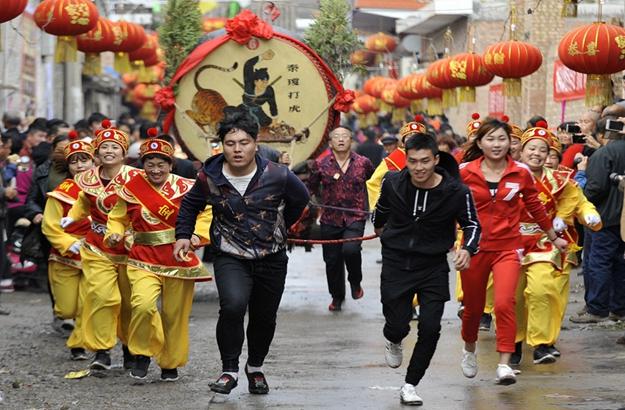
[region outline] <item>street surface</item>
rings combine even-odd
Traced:
[[[331,313],[326,309],[329,302],[320,245],[307,254],[301,247],[291,253],[286,289],[279,312],[277,334],[264,367],[271,390],[268,396],[253,396],[248,393],[244,372],[245,350],[241,362],[240,384],[224,402],[220,396],[212,401],[207,384],[219,375],[220,363],[214,335],[218,309],[214,283],[199,284],[191,320],[191,351],[188,365],[180,370],[181,378],[177,383],[159,383],[160,372],[155,363],[151,365],[148,383],[138,384],[118,367],[102,378],[92,376],[75,380],[63,379],[66,373],[86,368],[89,362],[71,362],[62,338],[50,327],[52,317],[47,294],[18,292],[0,295],[3,306],[13,313],[9,316],[0,316],[0,409],[264,409],[399,409],[399,391],[415,339],[416,326],[404,343],[404,365],[398,369],[389,369],[384,362],[383,320],[379,298],[379,241],[373,240],[364,245],[363,260],[365,298],[358,301],[347,300],[341,313]],[[531,362],[531,352],[527,347],[517,384],[507,387],[494,385],[494,374],[497,356],[494,350],[495,331],[479,333],[478,356],[480,371],[475,379],[465,379],[460,371],[461,344],[455,300],[446,305],[441,339],[428,373],[417,390],[424,400],[424,409],[514,410],[519,409],[625,409],[625,347],[614,342],[624,332],[622,323],[589,327],[566,323],[558,346],[563,355],[555,364],[535,366]],[[575,274],[569,312],[578,311],[583,296],[578,287],[580,280]],[[121,347],[113,351],[114,362],[121,363]],[[450,281],[453,289],[456,280],[452,274]]]

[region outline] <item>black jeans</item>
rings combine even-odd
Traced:
[[[345,300],[345,267],[347,267],[348,276],[348,280],[351,285],[355,287],[359,286],[362,280],[362,270],[361,241],[356,241],[339,244],[326,244],[322,245],[323,251],[323,257],[326,267],[326,273],[329,292],[333,299]],[[331,225],[321,224],[321,231],[322,239],[342,239],[360,237],[364,234],[365,221],[357,221],[345,227],[339,227]]]
[[[247,329],[248,355],[248,365],[255,367],[262,366],[275,332],[276,322],[276,315],[284,289],[288,259],[285,250],[261,259],[251,260],[240,259],[221,253],[216,256],[214,262],[215,277],[220,303],[219,319],[217,324],[216,335],[224,372],[239,372],[239,359],[244,339],[244,319],[246,310],[250,311]]]
[[[410,330],[410,322],[412,318],[412,303],[414,295],[417,294],[419,302],[418,336],[404,382],[417,385],[424,375],[434,354],[440,336],[441,322],[445,302],[449,299],[449,268],[445,257],[424,258],[415,270],[404,270],[395,265],[389,263],[383,258],[381,281],[381,298],[385,320],[383,332],[386,339],[394,343],[399,343],[407,336]]]

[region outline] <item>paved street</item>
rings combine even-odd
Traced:
[[[253,396],[247,393],[247,383],[243,380],[224,403],[211,403],[207,384],[217,376],[220,369],[214,334],[218,307],[213,284],[202,284],[193,310],[191,326],[191,357],[188,365],[181,370],[182,380],[173,384],[158,383],[159,369],[152,363],[149,384],[137,385],[121,369],[112,370],[108,376],[69,380],[62,378],[66,373],[86,367],[87,362],[70,362],[62,340],[49,326],[51,316],[47,294],[19,293],[0,295],[3,305],[13,312],[9,317],[0,317],[0,388],[3,398],[0,408],[15,409],[239,409],[262,408],[298,409],[392,409],[400,407],[398,397],[410,351],[405,349],[404,367],[394,370],[384,365],[382,328],[383,322],[379,300],[379,266],[374,262],[379,256],[377,241],[369,241],[364,248],[364,300],[346,302],[343,312],[334,314],[327,311],[328,297],[320,246],[309,253],[298,247],[291,255],[287,287],[279,314],[277,334],[265,367],[271,391],[267,396]],[[496,386],[493,381],[496,358],[494,350],[494,332],[480,334],[479,355],[480,374],[473,380],[463,378],[459,365],[461,346],[455,302],[449,302],[444,316],[442,336],[430,369],[418,390],[428,409],[625,409],[625,347],[613,343],[624,331],[619,324],[590,329],[566,324],[559,345],[563,356],[556,364],[534,366],[526,355],[517,384],[509,387]],[[582,293],[573,293],[570,311],[579,310]],[[403,345],[412,346],[416,337],[413,332]],[[120,362],[121,349],[117,348],[113,359]]]

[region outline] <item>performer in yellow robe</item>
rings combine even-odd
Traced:
[[[131,303],[132,309],[128,343],[129,350],[136,358],[135,367],[129,372],[133,378],[145,380],[152,356],[161,368],[161,380],[174,381],[178,379],[178,367],[186,365],[189,348],[188,325],[193,299],[194,281],[212,279],[196,255],[191,252],[188,260],[184,262],[176,261],[173,254],[173,246],[175,242],[175,223],[182,197],[193,187],[194,181],[171,174],[174,149],[168,142],[157,138],[150,138],[140,146],[140,152],[145,172],[132,177],[119,192],[117,202],[109,214],[105,242],[112,246],[119,244],[128,230],[133,230],[134,240],[128,258],[127,271],[132,293]],[[210,225],[212,218],[210,206],[198,217],[194,239],[196,244],[208,242]],[[159,297],[161,301],[159,310],[157,304]],[[155,128],[149,132],[155,134]]]
[[[42,221],[42,231],[52,246],[48,261],[48,270],[50,289],[54,299],[54,315],[66,319],[75,319],[75,326],[66,344],[70,350],[72,360],[86,360],[87,356],[83,345],[80,312],[84,295],[84,288],[82,281],[80,250],[81,243],[90,228],[91,221],[87,218],[78,221],[64,230],[59,226],[59,220],[66,215],[79,196],[80,188],[72,179],[65,179],[52,191],[48,193]],[[65,147],[64,152],[70,174],[73,178],[77,173],[93,168],[93,147],[87,142],[75,139],[70,137],[70,143]]]
[[[560,354],[555,344],[559,336],[562,318],[561,293],[561,282],[559,278],[562,274],[567,256],[576,251],[575,244],[570,235],[561,234],[569,243],[569,251],[565,254],[560,253],[546,237],[545,233],[541,230],[528,214],[521,221],[520,229],[523,236],[525,248],[522,260],[523,270],[517,292],[517,343],[525,339],[528,345],[534,347],[533,360],[535,364],[554,362]],[[579,188],[570,180],[570,173],[544,168],[553,135],[542,123],[524,132],[522,140],[522,159],[528,166],[536,178],[536,183],[540,198],[549,216],[553,219],[554,231],[563,232],[566,227],[565,221],[570,220],[574,217],[579,200]],[[520,354],[520,350],[514,353]]]
[[[85,298],[81,316],[84,345],[87,349],[97,352],[90,366],[96,370],[107,370],[111,368],[110,350],[116,345],[118,335],[124,346],[124,368],[132,368],[134,360],[126,348],[128,327],[130,322],[130,287],[126,273],[127,251],[122,243],[113,248],[109,248],[103,243],[108,214],[117,201],[117,192],[130,177],[142,171],[123,165],[128,147],[128,136],[125,132],[110,127],[110,122],[105,120],[94,141],[95,153],[102,165],[77,175],[74,179],[82,191],[66,217],[61,219],[61,227],[66,228],[73,223],[90,215],[92,219],[91,228],[80,251],[85,285]]]

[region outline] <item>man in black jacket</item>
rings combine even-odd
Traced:
[[[585,242],[587,254],[585,268],[586,282],[586,308],[584,313],[571,317],[571,321],[578,323],[594,323],[604,321],[610,318],[617,320],[625,320],[625,261],[623,257],[625,250],[625,244],[620,236],[620,218],[623,205],[623,192],[619,191],[617,181],[611,175],[625,175],[625,134],[608,131],[605,136],[609,141],[606,145],[600,148],[589,158],[586,172],[587,182],[584,188],[584,193],[590,202],[594,204],[599,212],[603,226],[599,231],[590,233],[590,244]]]
[[[297,221],[309,200],[309,194],[304,185],[286,166],[265,160],[256,154],[259,125],[244,107],[226,107],[218,132],[225,151],[208,159],[199,173],[194,186],[183,199],[176,223],[176,242],[173,255],[183,261],[189,248],[197,216],[209,203],[212,207],[213,218],[210,230],[211,246],[217,250],[213,266],[220,304],[220,309],[216,332],[222,363],[222,375],[211,386],[212,391],[228,395],[238,383],[239,358],[244,340],[244,316],[249,307],[249,318],[247,330],[248,360],[245,368],[250,394],[267,394],[269,389],[262,367],[275,331],[277,310],[283,293],[287,269],[286,241],[288,228]]]
[[[449,300],[449,267],[446,256],[453,246],[456,236],[456,223],[463,229],[463,246],[454,256],[455,269],[463,270],[469,267],[471,255],[477,253],[481,230],[470,190],[440,165],[453,163],[456,169],[450,167],[450,171],[457,176],[457,165],[452,161],[443,161],[440,154],[434,137],[430,134],[414,133],[406,137],[406,167],[400,172],[387,174],[382,184],[381,193],[373,215],[373,222],[376,233],[381,236],[382,250],[381,297],[386,322],[383,331],[386,341],[386,363],[394,369],[402,364],[402,341],[410,331],[413,295],[417,294],[420,306],[417,341],[408,367],[404,385],[400,392],[400,401],[405,404],[419,405],[423,402],[416,392],[415,387],[423,377],[433,355],[440,335],[440,324],[445,302]]]

